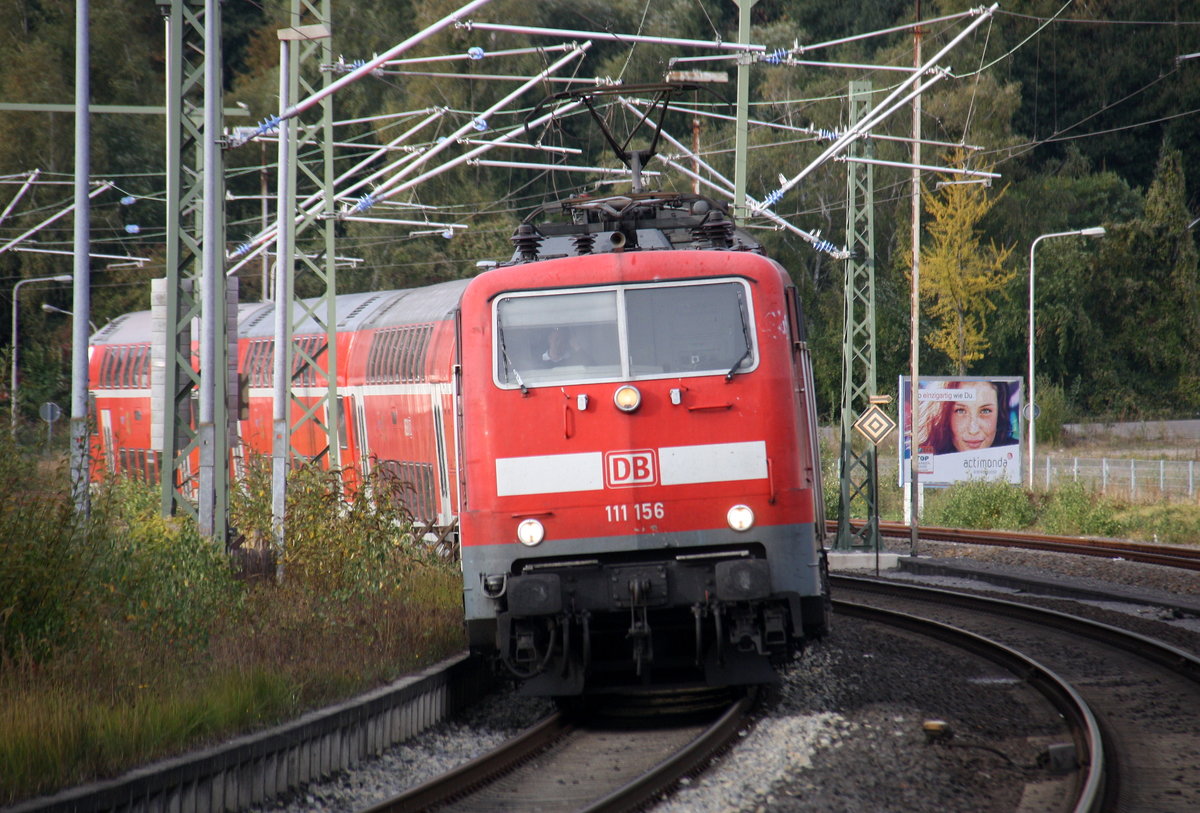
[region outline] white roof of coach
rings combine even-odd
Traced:
[[[426,322],[444,319],[455,309],[469,280],[454,280],[420,288],[348,294],[337,297],[338,331],[357,330]],[[123,314],[107,324],[92,337],[93,345],[123,344],[143,344],[151,341],[152,312],[147,310]],[[275,304],[271,302],[239,303],[238,329],[240,338],[273,337]],[[318,330],[317,324],[309,317],[294,327],[294,333],[300,335],[313,333]],[[296,305],[295,318],[302,318],[302,306]],[[311,305],[315,299],[306,301]]]

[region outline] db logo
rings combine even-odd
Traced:
[[[605,453],[605,472],[606,486],[611,488],[650,484],[657,483],[657,469],[654,449]]]

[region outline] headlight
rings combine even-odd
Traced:
[[[751,508],[745,505],[738,504],[730,508],[727,513],[727,521],[729,525],[733,530],[741,532],[749,530],[754,525],[754,514]]]
[[[641,401],[641,396],[640,392],[636,387],[627,384],[620,387],[614,392],[614,402],[617,408],[622,411],[627,413],[635,411],[640,405]]]
[[[519,523],[517,530],[517,535],[518,539],[522,544],[532,547],[538,545],[543,541],[545,534],[544,528],[541,522],[535,519],[526,519]]]

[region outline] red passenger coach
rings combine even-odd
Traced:
[[[757,683],[772,679],[772,670],[827,627],[819,468],[809,363],[795,290],[785,271],[734,230],[713,202],[692,196],[642,196],[561,204],[572,223],[526,225],[514,240],[524,259],[473,279],[461,300],[461,417],[464,493],[460,514],[466,614],[472,647],[495,651],[532,693],[563,695],[639,683]]]
[[[426,524],[450,528],[456,518],[458,476],[455,449],[453,367],[456,355],[455,314],[466,281],[453,281],[423,288],[342,295],[337,298],[338,418],[339,461],[352,473],[381,467],[393,472],[406,487],[403,499],[416,520]],[[151,391],[159,392],[161,384],[151,380],[166,364],[162,346],[151,346],[156,321],[152,310],[121,315],[91,338],[90,381],[96,419],[95,466],[98,477],[109,471],[155,481],[160,473],[163,426],[161,408],[152,404]],[[237,387],[243,388],[242,408],[233,427],[232,472],[239,477],[249,457],[272,454],[275,338],[275,304],[269,302],[238,305]],[[301,403],[311,406],[325,393],[322,380],[295,356],[289,389]],[[294,317],[294,342],[323,364],[325,333],[297,307]],[[311,458],[328,446],[327,436],[310,420],[304,433],[292,433],[291,442],[299,453]],[[179,488],[190,495],[200,460],[195,453],[181,465]],[[290,418],[296,424],[305,407],[293,403]],[[194,408],[188,418],[195,423]]]

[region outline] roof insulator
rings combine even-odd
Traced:
[[[540,244],[542,239],[531,224],[521,223],[512,237],[511,241],[518,252],[520,260],[524,262],[531,262],[537,260]]]

